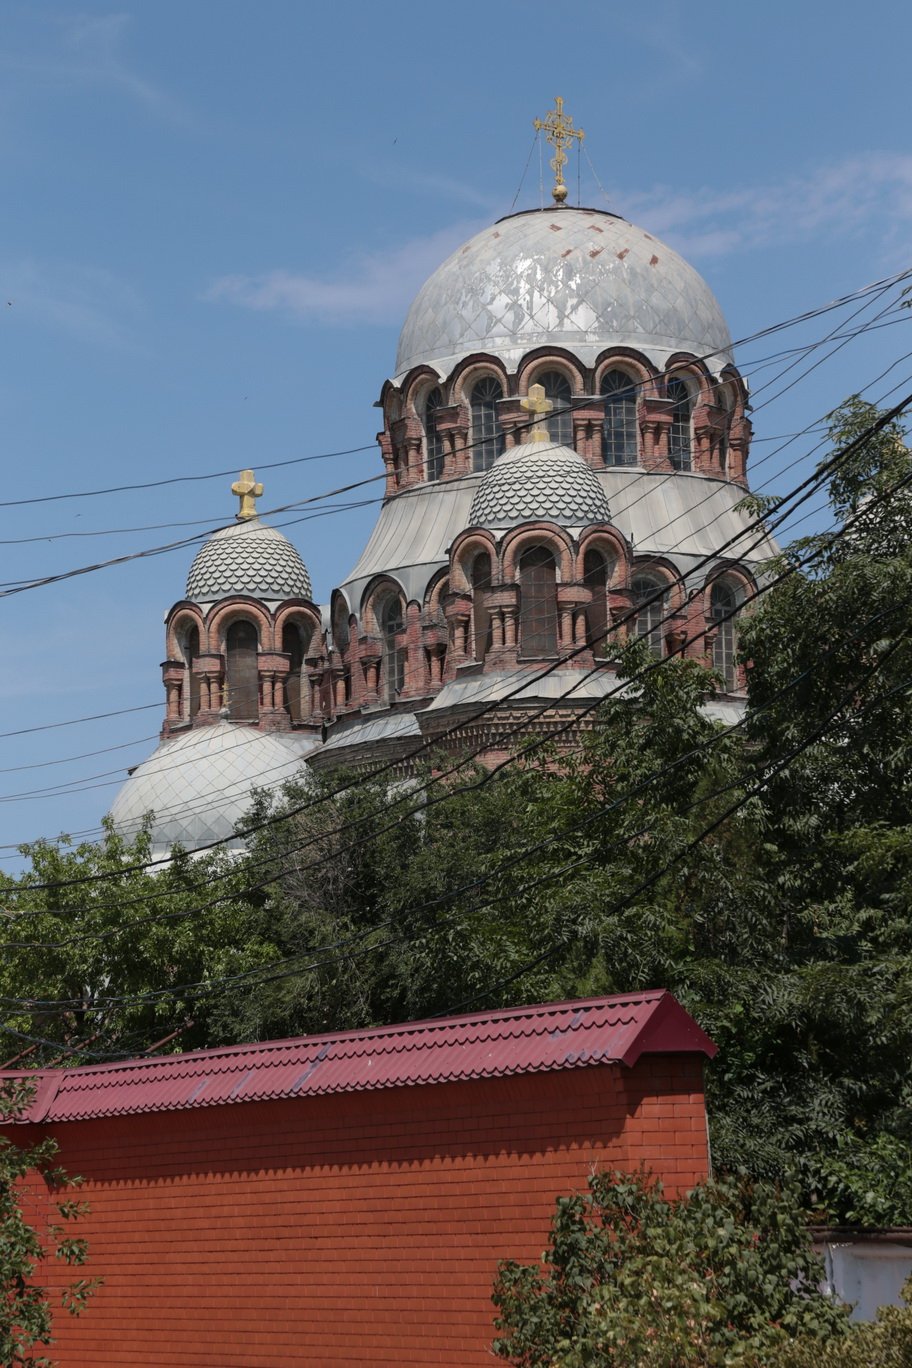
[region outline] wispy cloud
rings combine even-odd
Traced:
[[[88,15],[75,13],[56,20],[49,40],[26,50],[0,49],[0,69],[9,81],[24,78],[31,93],[37,86],[71,88],[83,86],[107,88],[123,95],[158,117],[183,124],[190,122],[188,112],[178,100],[158,84],[139,74],[129,60],[125,50],[130,17],[126,14]]]
[[[797,177],[723,192],[709,187],[683,193],[660,185],[646,192],[627,193],[617,198],[627,216],[665,237],[688,257],[707,258],[734,252],[794,243],[813,238],[826,241],[863,233],[887,253],[899,237],[907,241],[912,218],[912,154],[877,152],[835,161]]]
[[[256,275],[229,275],[214,282],[205,294],[210,301],[226,301],[255,311],[276,311],[297,319],[339,324],[364,323],[381,324],[398,323],[425,278],[461,243],[484,224],[478,222],[462,222],[422,238],[414,238],[385,252],[358,255],[326,277],[279,268]]]
[[[0,307],[7,336],[22,322],[72,336],[82,341],[111,346],[132,346],[132,323],[140,309],[138,297],[128,285],[104,269],[57,262],[51,263],[24,259],[0,264]]]

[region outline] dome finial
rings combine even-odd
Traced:
[[[520,401],[520,406],[525,410],[538,419],[551,412],[554,406],[552,401],[546,398],[544,387],[540,384],[534,384],[529,387],[528,397]],[[547,427],[537,421],[524,439],[528,443],[552,442]]]
[[[552,190],[552,195],[557,205],[562,205],[567,197],[567,188],[564,182],[563,168],[568,159],[563,145],[576,137],[582,144],[585,135],[583,129],[574,129],[572,118],[563,112],[563,98],[558,95],[555,99],[555,109],[549,112],[544,120],[536,118],[532,123],[537,131],[546,130],[546,140],[555,148],[555,156],[551,159],[550,164],[555,174],[555,184]]]
[[[257,517],[255,502],[264,492],[264,487],[262,483],[255,481],[253,469],[247,469],[240,472],[240,479],[232,484],[230,491],[240,499],[240,507],[238,512],[235,516],[237,521],[247,521]]]

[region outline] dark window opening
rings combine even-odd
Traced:
[[[258,720],[259,711],[258,656],[258,637],[256,629],[251,623],[241,620],[230,625],[226,639],[226,703],[231,719],[241,721]]]
[[[537,377],[536,382],[543,386],[546,398],[554,405],[548,418],[548,431],[552,442],[573,448],[574,442],[572,406],[572,388],[569,380],[563,373],[556,371],[547,371]]]
[[[592,598],[586,609],[586,640],[596,657],[605,658],[608,654],[608,633],[609,623],[608,598],[608,569],[605,557],[600,551],[592,549],[586,552],[584,560],[584,585],[592,592]]]
[[[539,547],[525,552],[520,561],[520,654],[528,659],[557,655],[557,625],[556,566],[554,558],[547,549]]]
[[[472,389],[470,402],[472,421],[471,431],[472,451],[472,466],[474,471],[487,471],[505,448],[505,440],[497,410],[497,404],[503,397],[503,387],[495,377],[487,376],[479,380]]]
[[[610,370],[603,377],[601,387],[604,403],[603,438],[603,454],[606,465],[631,466],[637,464],[638,442],[637,405],[637,391],[629,377],[619,370]]]

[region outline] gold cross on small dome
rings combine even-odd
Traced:
[[[238,521],[246,521],[257,517],[255,500],[263,494],[264,488],[262,483],[255,481],[253,469],[247,469],[240,472],[240,478],[231,485],[231,492],[239,498],[240,504],[239,511],[235,516]]]
[[[557,205],[562,205],[567,197],[567,188],[564,182],[563,169],[568,159],[564,145],[576,138],[581,145],[585,135],[583,129],[574,129],[572,118],[563,112],[563,98],[558,96],[555,100],[555,109],[549,112],[544,120],[536,118],[533,122],[536,131],[545,130],[547,140],[555,149],[555,156],[549,162],[555,174],[555,184],[552,190],[552,195]]]
[[[540,384],[532,384],[529,389],[527,398],[520,400],[520,406],[537,419],[551,412],[554,406],[553,402],[546,397],[544,387]],[[552,440],[546,427],[537,421],[525,438],[525,442],[548,442]]]

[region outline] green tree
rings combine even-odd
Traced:
[[[53,1163],[58,1149],[52,1138],[21,1147],[4,1135],[0,1135],[0,1362],[7,1368],[49,1368],[49,1360],[35,1349],[52,1344],[52,1303],[48,1292],[35,1280],[44,1262],[53,1257],[73,1266],[84,1265],[89,1254],[86,1240],[70,1232],[73,1223],[87,1212],[87,1204],[70,1194],[82,1180],[68,1176]],[[37,1177],[55,1193],[54,1203],[59,1220],[49,1226],[49,1240],[43,1240],[28,1220],[23,1207],[23,1182]],[[0,1123],[15,1115],[28,1103],[33,1092],[28,1083],[0,1082]],[[98,1279],[77,1278],[62,1292],[62,1306],[71,1314],[79,1314],[98,1285]]]
[[[597,1173],[590,1178],[588,1194],[558,1199],[549,1245],[539,1267],[503,1262],[492,1295],[497,1308],[495,1354],[519,1368],[676,1368],[770,1364],[777,1349],[801,1335],[820,1349],[821,1342],[842,1342],[848,1331],[847,1310],[822,1292],[823,1266],[811,1249],[809,1236],[794,1194],[783,1194],[767,1184],[735,1180],[706,1183],[674,1203],[645,1175]]]

